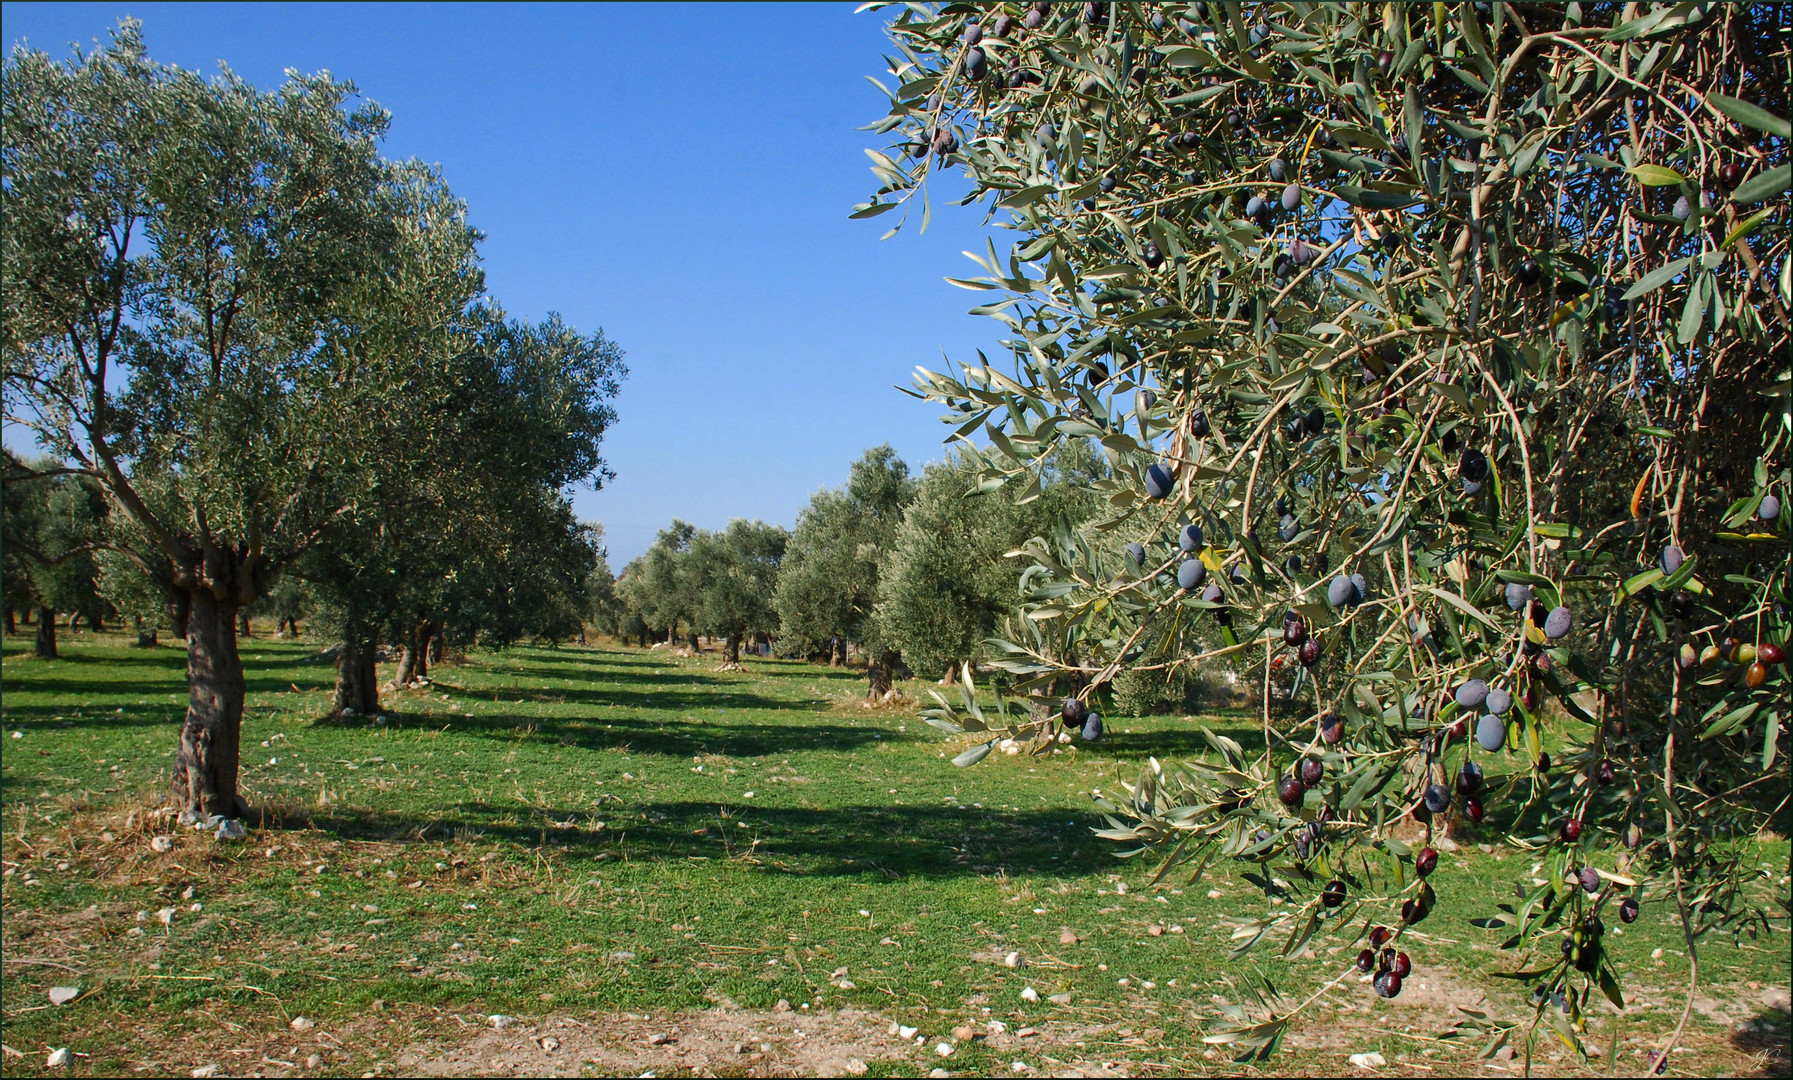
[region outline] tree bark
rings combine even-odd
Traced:
[[[377,714],[379,709],[376,663],[377,645],[369,638],[364,640],[346,640],[340,644],[337,663],[337,677],[334,695],[334,710],[338,713]]]
[[[238,614],[238,633],[241,638],[249,638],[253,637],[252,628],[249,615],[246,610],[240,610]]]
[[[725,643],[725,662],[729,664],[738,664],[740,653],[740,636],[735,633],[731,633],[726,636]]]
[[[16,634],[17,630],[17,625],[14,610],[9,607],[4,611],[4,633],[9,636]]]
[[[867,670],[869,686],[867,697],[874,700],[880,699],[892,689],[895,671],[901,660],[900,653],[892,650],[884,649],[872,652],[868,658]]]
[[[830,653],[830,667],[847,667],[848,659],[847,641],[844,637],[837,636],[833,638]]]
[[[696,652],[700,651],[699,639],[696,632],[693,631],[688,634],[688,644],[692,651]]]
[[[57,641],[54,610],[47,606],[39,606],[35,644],[35,653],[39,658],[54,659],[58,657]]]
[[[168,593],[167,608],[172,634],[177,638],[183,639],[187,638],[191,600],[190,595],[184,591],[172,590]]]
[[[422,620],[417,627],[413,679],[420,680],[428,678],[431,662],[430,652],[437,630],[436,625],[430,620]]]
[[[411,685],[414,680],[418,657],[416,648],[413,640],[407,640],[402,646],[397,670],[389,688],[398,689]]]
[[[441,624],[435,624],[432,633],[429,637],[426,652],[427,662],[432,665],[441,664],[445,647],[445,627]]]
[[[96,613],[90,613],[87,617],[89,630],[95,633],[103,632],[104,628],[103,619],[103,615]]]
[[[237,644],[236,627],[237,603],[218,599],[209,589],[191,592],[187,626],[189,702],[180,735],[173,776],[173,797],[183,812],[203,818],[218,814],[231,819],[245,816],[248,809],[238,790],[239,748],[246,687]]]

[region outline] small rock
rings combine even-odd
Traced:
[[[879,944],[883,946],[894,946],[898,944],[895,940],[887,936],[880,939]]]
[[[1771,987],[1761,993],[1761,1002],[1769,1008],[1785,1012],[1793,1011],[1793,992],[1786,987]]]
[[[1005,955],[1002,962],[1004,967],[1011,968],[1018,968],[1022,966],[1024,962],[1021,954],[1017,951],[1011,951]]]
[[[733,1052],[738,1055],[744,1055],[752,1052],[752,1047],[746,1043],[736,1043],[733,1048]]]
[[[911,1026],[899,1025],[896,1032],[900,1038],[906,1041],[915,1037],[918,1032],[918,1028]]]
[[[158,911],[157,916],[160,923],[164,925],[171,925],[176,909],[172,907],[164,907]]]
[[[1502,1061],[1510,1061],[1514,1059],[1516,1055],[1515,1049],[1511,1046],[1502,1046],[1495,1054],[1496,1058]]]
[[[851,1075],[864,1075],[868,1070],[868,1066],[863,1060],[856,1058],[848,1058],[843,1065],[843,1071]]]
[[[949,1071],[943,1068],[935,1068],[929,1072],[930,1078],[942,1078],[951,1077],[952,1075]]]
[[[1068,992],[1050,995],[1048,999],[1051,1003],[1062,1006],[1068,1006],[1072,1000],[1072,995]]]
[[[1031,1003],[1039,1000],[1040,996],[1037,990],[1031,986],[1023,989],[1020,995],[1023,1000]]]
[[[506,1029],[514,1023],[514,1018],[500,1014],[495,1014],[487,1017],[488,1024],[495,1029],[500,1030]]]
[[[1156,924],[1148,926],[1147,931],[1148,935],[1154,937],[1162,936],[1165,931],[1163,926]]]
[[[219,824],[214,838],[220,842],[237,841],[245,839],[247,835],[246,827],[242,822],[234,819],[226,819]]]
[[[190,1076],[198,1080],[214,1077],[219,1074],[219,1067],[215,1064],[208,1064],[191,1069]]]
[[[540,1045],[545,1052],[553,1053],[559,1049],[561,1044],[557,1038],[551,1036],[542,1039]]]
[[[67,1047],[52,1050],[46,1058],[46,1066],[52,1068],[66,1067],[71,1062],[71,1054]],[[18,732],[14,732],[13,738],[21,737]]]
[[[307,1069],[316,1069],[321,1067],[322,1063],[321,1055],[313,1054],[306,1057],[304,1064]]]
[[[1368,1070],[1383,1067],[1386,1063],[1386,1059],[1379,1053],[1373,1052],[1350,1055],[1349,1062],[1355,1067]]]
[[[648,1036],[645,1041],[650,1045],[664,1045],[673,1041],[672,1037],[664,1033],[653,1033]]]
[[[935,1049],[937,1054],[942,1057],[946,1057],[951,1056],[954,1052],[955,1048],[952,1044],[945,1042],[940,1042]]]
[[[303,1016],[297,1016],[289,1022],[289,1028],[294,1031],[298,1032],[302,1032],[310,1030],[316,1026],[313,1020]]]
[[[1072,945],[1078,944],[1080,939],[1074,931],[1066,929],[1059,935],[1059,944]]]
[[[965,1042],[973,1040],[976,1036],[977,1032],[970,1024],[965,1024],[957,1027],[953,1030],[952,1035],[954,1039],[960,1042]]]
[[[48,996],[51,1003],[58,1006],[67,1004],[79,996],[79,988],[72,986],[56,986],[49,989]]]
[[[831,974],[830,979],[841,979],[846,977],[849,973],[849,969],[845,965],[834,970]]]
[[[150,842],[151,850],[157,853],[167,853],[171,851],[174,845],[171,837],[164,835],[153,836]]]
[[[633,952],[624,950],[621,950],[610,953],[610,958],[620,962],[626,962],[634,959],[636,954]]]
[[[839,989],[844,990],[851,990],[856,989],[856,983],[850,980],[842,978],[836,981],[834,985]]]
[[[780,998],[774,1005],[773,1010],[776,1013],[788,1013],[793,1010],[788,1000]]]

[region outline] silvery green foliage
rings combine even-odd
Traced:
[[[1005,252],[989,242],[962,285],[1005,327],[1010,357],[916,375],[915,394],[941,405],[985,487],[1037,485],[1041,466],[1065,441],[1086,440],[1109,457],[1106,519],[1026,544],[1021,607],[999,662],[1019,692],[1096,692],[1123,672],[1174,672],[1225,657],[1295,705],[1284,717],[1265,710],[1261,754],[1216,736],[1208,760],[1150,768],[1104,807],[1108,838],[1172,867],[1224,858],[1257,863],[1247,878],[1288,903],[1235,931],[1241,951],[1274,939],[1285,952],[1449,903],[1449,865],[1424,882],[1411,859],[1450,815],[1542,851],[1545,881],[1483,920],[1538,985],[1566,991],[1551,1021],[1577,1047],[1591,993],[1623,1000],[1600,944],[1558,940],[1624,894],[1673,903],[1691,930],[1750,922],[1736,886],[1752,847],[1731,841],[1786,816],[1786,668],[1749,674],[1757,646],[1787,641],[1787,524],[1757,516],[1764,498],[1788,487],[1787,11],[1770,5],[1419,5],[1220,3],[904,6],[890,21],[888,152],[870,151],[879,189],[854,215],[926,221],[934,174],[958,169],[992,223],[1017,234]],[[1269,1053],[1299,1006],[1269,994],[1214,1034],[1249,1055]],[[1513,694],[1495,754],[1466,738],[1479,722],[1450,692],[1472,676]],[[1427,785],[1449,781],[1469,758],[1502,778],[1435,818],[1415,810]],[[1177,586],[1175,537],[1183,524],[1201,525],[1209,584],[1197,593]],[[1039,706],[1021,733],[1039,753],[1056,742],[1055,712]],[[1321,784],[1277,798],[1302,756],[1324,761]],[[1618,884],[1592,894],[1566,880],[1591,865]],[[983,70],[967,70],[963,32],[978,21]],[[1340,574],[1354,585],[1337,608],[1327,602],[1328,582]],[[966,713],[943,701],[930,719],[955,725]],[[1668,543],[1687,553],[1671,574],[1658,561]],[[1343,903],[1323,903],[1325,883],[1341,882]]]

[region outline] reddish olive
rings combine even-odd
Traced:
[[[1300,645],[1298,655],[1301,664],[1305,667],[1311,667],[1319,661],[1321,654],[1321,648],[1317,639],[1309,638]]]
[[[1603,785],[1609,785],[1615,782],[1617,777],[1616,767],[1610,759],[1602,759],[1597,766],[1596,775],[1598,782]]]
[[[1719,169],[1718,178],[1721,184],[1728,190],[1732,190],[1742,183],[1745,173],[1743,167],[1733,161],[1726,164]]]
[[[1636,921],[1640,913],[1640,906],[1637,898],[1627,897],[1620,903],[1619,912],[1621,920],[1628,924]]]
[[[1403,952],[1396,952],[1391,969],[1396,976],[1403,979],[1411,973],[1412,967],[1410,958]]]
[[[1484,820],[1485,810],[1479,799],[1472,797],[1464,798],[1462,803],[1464,811],[1472,823],[1479,824]]]
[[[1446,729],[1447,734],[1453,738],[1463,738],[1467,736],[1468,732],[1467,718],[1459,716]]]
[[[1430,875],[1436,867],[1438,860],[1438,854],[1435,849],[1428,847],[1421,850],[1415,861],[1415,869],[1419,876],[1424,877]]]
[[[1345,730],[1344,721],[1336,714],[1328,713],[1320,719],[1320,733],[1323,740],[1329,744],[1336,744],[1342,740]]]
[[[1307,639],[1307,632],[1303,621],[1299,617],[1286,621],[1283,635],[1286,646],[1299,648]]]
[[[1346,897],[1346,886],[1342,880],[1333,880],[1326,885],[1321,894],[1322,903],[1328,908],[1335,908],[1341,905]]]
[[[1424,920],[1429,910],[1416,899],[1409,899],[1403,903],[1401,911],[1403,921],[1410,926]]]
[[[1300,779],[1294,776],[1284,777],[1280,784],[1278,793],[1280,801],[1286,806],[1292,808],[1300,806],[1303,801],[1307,789]]]
[[[1572,843],[1578,840],[1582,834],[1582,824],[1579,819],[1571,818],[1565,820],[1561,827],[1561,835],[1564,840]]]
[[[1400,994],[1402,983],[1402,977],[1391,971],[1378,977],[1374,983],[1375,990],[1378,995],[1385,998],[1394,998]]]
[[[1367,948],[1360,951],[1356,959],[1356,965],[1359,970],[1366,973],[1370,972],[1375,964],[1375,953]]]
[[[1308,758],[1301,761],[1298,771],[1301,782],[1306,786],[1310,788],[1317,786],[1324,777],[1324,765],[1320,760]]]
[[[1373,947],[1379,948],[1386,944],[1393,935],[1386,927],[1381,926],[1377,926],[1371,929],[1369,939]]]
[[[1758,660],[1750,664],[1745,673],[1745,683],[1751,689],[1759,688],[1766,682],[1767,674],[1767,667]]]
[[[1757,647],[1757,661],[1769,665],[1777,665],[1783,663],[1786,658],[1786,650],[1782,645],[1770,642],[1764,642]]]

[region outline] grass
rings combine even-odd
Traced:
[[[226,1071],[306,1072],[274,1051],[293,1016],[346,1025],[379,1014],[400,1027],[320,1051],[322,1071],[391,1069],[417,1017],[674,1015],[723,1006],[769,1011],[782,1001],[813,1016],[849,1007],[938,1036],[965,1021],[1039,1026],[1035,1051],[963,1042],[950,1067],[963,1073],[1074,1060],[1113,1061],[1135,1071],[1224,1071],[1234,1066],[1200,1041],[1217,994],[1238,1002],[1254,966],[1295,994],[1335,974],[1357,947],[1326,940],[1297,960],[1229,956],[1225,916],[1258,917],[1275,909],[1228,866],[1153,891],[1141,866],[1092,836],[1089,792],[1135,772],[1144,758],[1199,754],[1198,725],[1175,716],[1113,722],[1107,743],[954,770],[946,761],[958,747],[908,713],[860,707],[861,675],[794,663],[751,660],[748,673],[718,673],[712,661],[612,648],[515,649],[440,668],[430,690],[387,694],[385,722],[322,720],[333,672],[308,643],[244,641],[249,687],[241,783],[254,810],[248,842],[223,846],[157,815],[184,696],[184,653],[83,636],[64,641],[64,660],[36,661],[21,638],[5,643],[0,829],[4,1012],[7,1074],[40,1072],[49,1047],[72,1047],[75,1073],[185,1073],[234,1042],[260,1049],[221,1059]],[[1509,1019],[1529,1015],[1520,997],[1486,972],[1516,966],[1493,932],[1468,925],[1530,874],[1526,855],[1464,846],[1438,873],[1441,909],[1409,942],[1417,969],[1401,1002],[1380,1005],[1350,979],[1308,1011],[1270,1071],[1322,1073],[1345,1069],[1344,1055],[1376,1049],[1399,1067],[1474,1071],[1464,1047],[1435,1040],[1456,1005],[1476,1002]],[[1762,988],[1788,987],[1786,842],[1762,845],[1761,902],[1777,916],[1772,937],[1702,941],[1702,1003],[1673,1072],[1786,1072],[1787,1016],[1761,1003]],[[1670,910],[1652,907],[1614,943],[1635,1001],[1622,1018],[1603,1003],[1590,1041],[1621,1056],[1608,1067],[1641,1072],[1641,1049],[1673,1027],[1687,979],[1685,949]],[[873,1072],[927,1072],[919,1053],[871,1063]],[[1208,721],[1251,747],[1256,723],[1219,715]],[[81,986],[76,1003],[50,1008],[44,992],[54,984]],[[1010,950],[1028,959],[1018,970],[999,962]],[[162,833],[176,840],[167,854],[148,843]],[[1774,1025],[1739,1036],[1737,1023]]]

